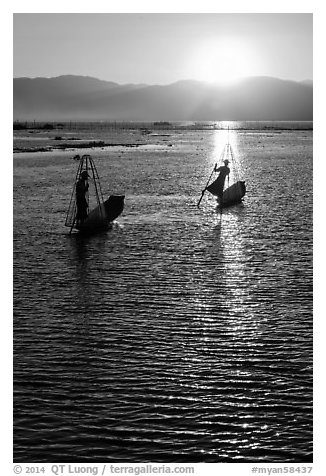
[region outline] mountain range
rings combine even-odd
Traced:
[[[123,85],[86,76],[67,75],[51,78],[13,78],[13,116],[15,121],[65,121],[69,120],[80,121],[84,120],[97,121],[175,121],[236,120],[271,120],[308,121],[313,120],[313,84],[311,80],[299,82],[269,77],[249,77],[226,87],[194,80],[183,80],[167,85],[125,84]]]

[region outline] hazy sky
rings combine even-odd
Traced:
[[[182,79],[198,79],[210,81],[227,81],[242,76],[265,75],[294,80],[313,79],[312,53],[313,33],[312,29],[313,15],[308,13],[248,13],[240,14],[156,13],[132,13],[128,14],[110,13],[61,13],[16,13],[14,17],[14,77],[50,77],[66,74],[86,75],[122,83],[166,84]]]

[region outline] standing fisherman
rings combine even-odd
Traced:
[[[223,196],[224,185],[226,177],[229,176],[230,172],[230,168],[228,166],[229,162],[228,158],[223,161],[224,165],[217,168],[215,164],[214,172],[219,172],[219,175],[217,179],[210,185],[205,189],[212,193],[213,195],[217,196],[219,201],[219,205],[222,206]]]
[[[87,190],[88,192],[89,185],[87,181],[88,177],[89,177],[87,171],[83,171],[81,174],[79,179],[76,185],[76,199],[77,211],[76,218],[77,226],[79,226],[83,223],[86,218],[88,214],[88,202],[86,196]]]

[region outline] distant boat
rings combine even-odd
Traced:
[[[94,234],[109,229],[113,222],[122,212],[124,208],[124,195],[110,195],[108,199],[104,200],[97,170],[93,160],[90,155],[84,155],[81,158],[75,155],[74,159],[79,161],[79,164],[66,217],[65,226],[70,227],[70,234],[74,229],[83,234]],[[82,215],[79,209],[80,205],[77,201],[78,188],[82,177],[84,177],[82,181],[84,189],[83,190],[82,204],[84,209]]]
[[[206,190],[217,197],[219,206],[222,208],[241,203],[246,192],[245,180],[240,180],[239,166],[237,162],[231,146],[228,140],[223,150],[221,156],[221,162],[227,166],[230,162],[232,170],[232,182],[230,186],[230,175],[223,176],[223,170],[221,174],[220,169],[221,171],[225,166],[218,167],[218,164],[216,163],[199,200],[197,205],[198,208]],[[211,183],[212,176],[220,171],[220,175]],[[227,182],[227,186],[225,189],[225,182]]]

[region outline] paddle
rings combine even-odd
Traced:
[[[217,164],[215,164],[213,169],[208,180],[204,189],[202,192],[202,194],[197,204],[197,206],[198,208],[200,204],[205,192],[208,185],[210,181],[212,176],[215,171]]]

